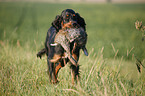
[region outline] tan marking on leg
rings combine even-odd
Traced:
[[[56,66],[55,71],[56,76],[57,75],[60,68],[62,67],[60,62],[59,61],[59,65]]]
[[[62,57],[60,55],[56,54],[52,57],[54,58],[49,61],[55,63]]]

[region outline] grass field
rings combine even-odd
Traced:
[[[136,62],[135,57],[139,59],[143,62],[143,65],[145,65],[145,40],[143,43],[141,40],[141,32],[135,29],[135,25],[134,24],[136,20],[141,20],[145,25],[145,4],[63,4],[47,3],[9,2],[6,3],[0,2],[0,95],[4,96],[7,95],[25,95],[29,96],[33,95],[42,96],[46,95],[49,96],[90,96],[101,96],[106,95],[118,96],[130,95],[145,96],[145,69],[142,67],[142,73],[138,73],[135,63]],[[87,46],[89,53],[89,57],[85,57],[81,50],[81,54],[79,62],[80,66],[81,74],[80,84],[73,86],[72,87],[69,66],[69,64],[59,71],[59,78],[60,82],[56,85],[50,84],[48,76],[46,72],[47,68],[47,63],[45,55],[41,60],[36,57],[36,53],[42,48],[43,48],[47,30],[50,26],[56,15],[61,13],[62,9],[63,10],[67,8],[71,8],[78,12],[85,18],[87,26],[88,39]]]

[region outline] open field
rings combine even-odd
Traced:
[[[103,96],[103,95],[108,96],[112,95],[114,96],[118,95],[120,96],[145,95],[145,69],[142,67],[142,73],[138,73],[137,69],[135,64],[136,60],[134,56],[142,61],[145,66],[145,40],[143,43],[141,40],[141,32],[135,29],[135,25],[134,24],[136,20],[141,20],[145,25],[145,4],[64,4],[46,3],[10,2],[4,3],[0,2],[0,95],[36,95],[41,96],[45,95],[50,96],[71,96],[79,95],[86,96],[92,95]],[[71,78],[69,70],[69,65],[60,70],[59,77],[60,82],[55,85],[49,83],[47,72],[46,74],[47,66],[45,55],[41,60],[36,58],[36,54],[43,46],[45,39],[46,33],[52,22],[57,14],[60,14],[62,10],[67,8],[71,8],[75,10],[81,14],[85,19],[87,24],[87,28],[88,38],[87,47],[90,53],[88,57],[85,57],[81,50],[81,56],[79,61],[81,70],[81,75],[80,84],[73,87],[71,83]]]
[[[136,3],[145,3],[145,0],[0,0],[0,2],[44,2],[55,3],[59,3],[57,2],[62,3],[109,3],[107,2],[112,3],[133,3],[131,4]]]

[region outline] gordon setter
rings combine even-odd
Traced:
[[[44,48],[40,51],[37,53],[37,57],[39,57],[41,58],[43,54],[46,54],[47,56],[48,69],[48,73],[50,78],[50,82],[55,83],[57,83],[58,82],[57,77],[57,75],[60,69],[65,66],[66,63],[70,61],[69,60],[68,58],[65,58],[65,60],[62,58],[60,58],[59,62],[54,63],[50,61],[54,56],[57,57],[57,54],[61,54],[65,53],[65,51],[61,45],[53,46],[50,45],[53,43],[54,43],[55,36],[59,31],[60,30],[66,27],[72,27],[72,26],[76,28],[81,27],[86,31],[86,24],[84,19],[77,13],[74,10],[70,9],[66,9],[62,11],[61,15],[57,15],[55,19],[52,23],[52,25],[49,29],[47,33],[45,44],[45,48]],[[88,56],[87,49],[84,47],[81,46],[85,46],[87,38],[83,39],[79,38],[80,39],[74,40],[74,41],[70,43],[70,51],[72,55],[72,57],[78,62],[80,53],[79,55],[80,50],[81,48],[84,52],[86,56],[87,54]],[[72,64],[70,65],[72,78],[72,83],[74,83],[75,79],[77,82],[79,75],[79,65],[75,66]],[[81,39],[81,43],[80,41]]]

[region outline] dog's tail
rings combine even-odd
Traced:
[[[37,54],[37,58],[38,56],[41,60],[42,54],[43,56],[46,52],[46,48],[41,49]]]

